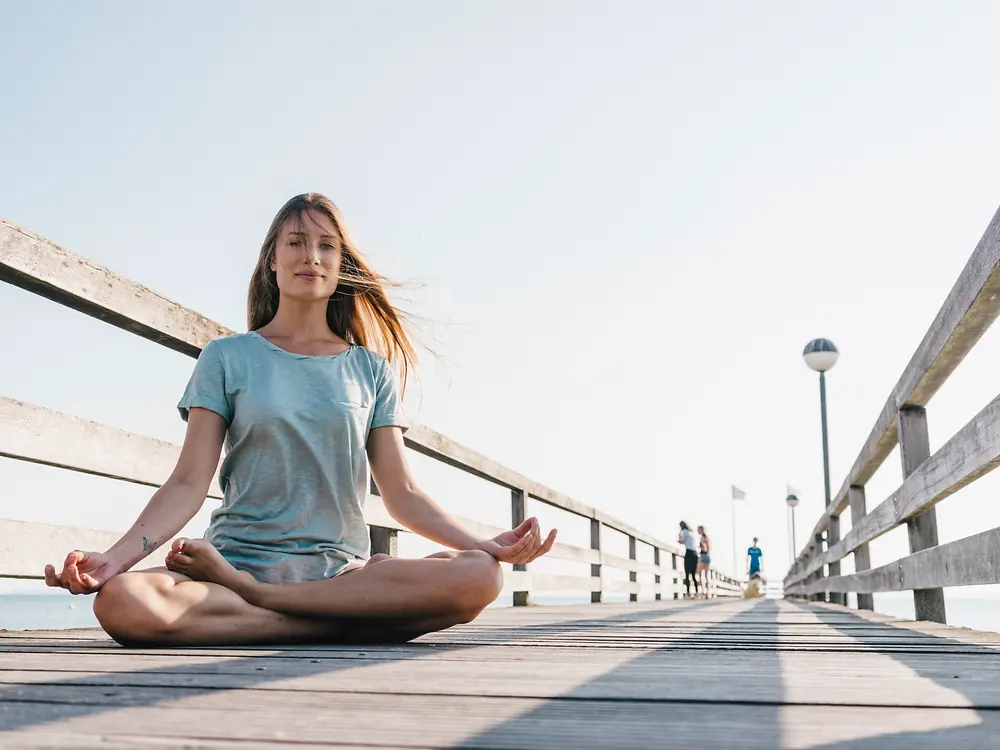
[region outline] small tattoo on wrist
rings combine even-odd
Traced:
[[[152,546],[149,541],[146,537],[142,537],[143,545],[143,551],[146,552],[150,551]]]

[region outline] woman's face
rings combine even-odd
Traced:
[[[339,272],[341,260],[341,239],[331,219],[318,211],[306,210],[301,215],[289,218],[282,226],[277,238],[275,253],[270,265],[276,276],[277,284],[282,296],[305,301],[327,299],[333,295],[339,282]]]

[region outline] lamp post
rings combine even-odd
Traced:
[[[833,342],[827,339],[818,338],[808,343],[803,352],[803,357],[808,367],[820,373],[820,392],[825,493],[826,507],[831,504],[831,491],[830,484],[826,395],[826,384],[825,373],[835,365],[839,357],[839,353]]]
[[[794,562],[797,551],[797,547],[795,535],[795,508],[799,503],[799,498],[792,492],[790,490],[786,498],[786,503],[790,509],[791,521],[791,535],[792,551],[790,559]]]

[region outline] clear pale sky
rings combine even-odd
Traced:
[[[845,3],[339,2],[303,8],[276,3],[6,3],[0,52],[0,214],[241,331],[248,278],[271,216],[290,195],[316,189],[334,198],[375,267],[401,281],[419,282],[409,308],[430,318],[441,361],[427,354],[408,404],[410,416],[562,492],[672,541],[679,518],[708,525],[721,566],[731,567],[730,484],[749,493],[737,512],[739,547],[759,535],[768,573],[781,579],[787,566],[786,481],[800,488],[799,545],[823,507],[817,380],[799,356],[810,338],[829,336],[843,353],[828,382],[833,485],[839,487],[888,395],[999,204],[995,37],[1000,7],[993,3]],[[194,361],[3,285],[0,300],[4,332],[0,393],[147,435],[178,441],[184,430],[175,408]],[[124,530],[149,496],[149,490],[0,459],[0,517]],[[998,331],[991,332],[929,407],[932,448],[937,448],[997,393]],[[429,490],[461,514],[504,524],[509,507],[506,493],[415,460]],[[1000,525],[996,477],[988,477],[938,508],[942,542]],[[901,481],[897,453],[868,487],[871,508]],[[904,529],[872,545],[874,565],[906,554]],[[581,523],[560,520],[566,542],[587,543]]]

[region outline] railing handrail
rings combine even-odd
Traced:
[[[233,334],[232,330],[6,219],[0,219],[0,280],[116,326],[158,344],[195,358],[210,340]],[[676,594],[679,547],[640,530],[592,506],[580,502],[531,479],[419,423],[412,423],[404,438],[407,448],[512,491],[513,520],[523,516],[527,497],[592,521],[592,548],[556,544],[550,555],[555,558],[591,564],[591,577],[540,576],[516,570],[513,587],[538,579],[572,578],[594,592],[594,601],[600,601],[600,590],[613,590],[622,583],[634,598],[642,587],[635,578],[638,572],[654,573],[657,588],[662,576],[672,578],[672,586],[664,589]],[[180,447],[0,396],[0,456],[18,459],[150,486],[158,486],[169,476]],[[407,529],[394,521],[374,493],[367,498],[366,517],[371,526],[389,530],[386,546],[393,547],[395,532]],[[39,577],[41,567],[33,568],[35,555],[9,554],[18,570],[4,570],[4,546],[0,543],[0,577]],[[616,530],[630,538],[630,559],[613,556],[600,549],[601,528]],[[742,588],[741,582],[713,569],[712,577],[721,590],[734,594]],[[602,565],[630,572],[629,584],[603,579],[600,571]],[[652,565],[635,560],[636,541],[652,546],[656,562]],[[499,529],[465,518],[459,519],[476,533],[499,533]],[[658,564],[661,550],[672,555],[672,566]],[[216,481],[207,496],[221,498]],[[81,450],[86,443],[98,450]]]
[[[925,407],[1000,314],[1000,214],[998,210],[892,391],[841,488],[832,499],[784,578],[786,595],[816,595],[824,591],[865,594],[890,590],[916,590],[918,617],[944,620],[942,586],[1000,582],[995,571],[975,567],[965,558],[970,552],[983,551],[990,532],[947,545],[938,545],[934,505],[1000,465],[1000,396],[992,402],[935,453],[930,456]],[[864,487],[898,444],[901,450],[904,480],[901,486],[869,514],[866,510]],[[871,571],[867,543],[905,522],[910,525],[911,555]],[[852,511],[852,529],[841,540],[838,518],[850,506]],[[839,561],[854,552],[856,574],[840,577]],[[870,599],[858,603],[871,607]],[[822,575],[829,565],[829,576]]]

